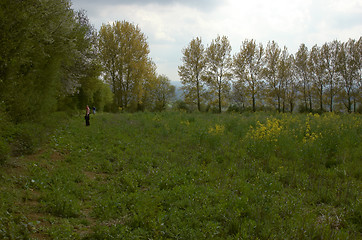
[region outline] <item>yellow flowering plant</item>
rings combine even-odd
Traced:
[[[260,141],[277,142],[279,136],[283,129],[282,122],[281,120],[277,119],[267,119],[267,123],[263,124],[258,121],[257,120],[257,125],[256,127],[250,126],[250,129],[246,137],[252,140],[256,141]]]
[[[278,143],[280,136],[284,130],[283,124],[284,124],[283,120],[272,118],[271,119],[267,118],[266,122],[264,123],[257,121],[255,127],[251,126],[244,139],[244,141],[246,144],[249,154],[255,157],[262,158],[269,158],[271,155],[271,153],[277,151],[278,147]]]
[[[310,119],[312,116],[316,118],[319,118],[319,116],[318,114],[312,115],[313,114],[308,114],[306,121],[305,128],[305,133],[302,141],[304,144],[308,143],[312,143],[323,136],[321,135],[323,134],[314,132],[311,129],[310,123]]]
[[[220,135],[224,133],[225,127],[223,125],[217,124],[216,123],[215,127],[210,127],[208,131],[209,134],[216,135]]]

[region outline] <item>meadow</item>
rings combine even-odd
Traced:
[[[166,112],[162,113],[143,113],[99,114],[91,116],[91,125],[86,128],[82,114],[67,120],[58,126],[48,137],[48,141],[32,154],[9,158],[0,168],[0,239],[362,239],[362,119],[361,115],[311,114],[273,114],[269,113],[215,114]]]

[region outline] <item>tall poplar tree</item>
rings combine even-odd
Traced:
[[[117,21],[112,24],[102,25],[99,34],[99,48],[101,61],[104,68],[105,79],[110,84],[115,95],[115,104],[123,109],[138,109],[142,102],[144,91],[144,83],[149,76],[152,62],[149,56],[149,48],[146,37],[137,26],[126,21]]]
[[[277,108],[277,109],[280,113],[281,109],[281,106],[282,94],[281,90],[282,86],[281,80],[278,76],[278,65],[280,57],[281,51],[281,50],[276,42],[272,41],[273,42],[268,42],[265,53],[265,62],[263,72],[263,74],[267,82],[268,94],[270,98],[271,103],[274,104],[276,100]]]
[[[218,110],[220,114],[222,110],[222,104],[226,99],[230,91],[230,83],[232,76],[232,67],[231,46],[229,41],[226,36],[221,37],[217,35],[217,38],[213,40],[210,45],[206,50],[207,68],[206,80],[208,84],[211,94],[216,97],[218,104]]]
[[[334,99],[337,94],[339,90],[338,87],[339,83],[338,72],[337,70],[338,66],[337,67],[338,61],[338,56],[340,49],[341,45],[339,41],[335,40],[336,41],[326,43],[323,45],[321,50],[322,54],[322,59],[323,59],[326,70],[327,78],[327,92],[329,100],[328,99],[329,111],[333,113]]]
[[[256,97],[259,92],[261,88],[262,82],[262,69],[263,65],[264,49],[262,44],[257,45],[254,40],[245,40],[240,48],[240,52],[234,55],[233,60],[233,71],[235,76],[240,83],[240,84],[244,85],[244,89],[248,92],[246,94],[250,96],[252,103],[252,109],[255,113],[256,109]]]
[[[292,82],[293,78],[293,74],[292,67],[293,62],[292,57],[289,53],[286,47],[284,47],[282,53],[281,51],[280,57],[278,62],[277,71],[278,71],[277,76],[279,80],[278,94],[280,97],[282,101],[282,112],[285,112],[286,104],[287,102],[291,103],[294,99],[289,99],[293,96],[293,92],[289,91],[292,90],[292,91],[295,89],[288,89],[293,86]],[[291,104],[292,109],[293,108],[293,104]],[[279,110],[280,112],[280,107]]]
[[[294,66],[295,60],[294,55],[290,55],[288,59],[289,65],[290,63],[290,68],[289,70],[291,75],[287,82],[286,89],[286,95],[285,97],[288,103],[290,112],[293,112],[298,99],[297,99],[299,88],[299,83],[297,80],[296,74]]]
[[[297,78],[300,83],[299,86],[301,87],[300,91],[302,94],[303,108],[307,111],[311,111],[312,109],[311,87],[311,84],[309,68],[308,63],[309,53],[308,49],[305,44],[301,44],[295,56],[294,66],[296,75]]]
[[[315,97],[319,104],[319,110],[321,114],[324,110],[323,111],[324,96],[326,81],[325,66],[322,57],[321,52],[321,48],[316,45],[311,49],[309,56],[308,65],[310,70],[310,74],[312,81],[312,89],[314,93]]]
[[[342,101],[346,108],[349,113],[352,112],[352,105],[356,106],[355,102],[358,94],[358,86],[357,88],[359,77],[359,71],[361,71],[360,67],[361,53],[358,48],[357,42],[351,39],[347,42],[342,44],[338,55],[338,59],[337,68],[339,73],[341,77],[341,84],[342,88],[340,92],[341,97]]]
[[[201,111],[201,106],[202,96],[204,93],[204,84],[202,80],[205,72],[205,50],[201,38],[198,37],[192,40],[186,48],[182,50],[183,58],[182,56],[183,65],[178,67],[178,73],[180,77],[184,92],[186,102],[192,102],[192,103],[196,101],[197,105],[198,111]]]

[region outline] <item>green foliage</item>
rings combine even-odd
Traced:
[[[197,37],[192,40],[189,44],[188,47],[182,50],[183,55],[182,59],[183,65],[178,67],[178,73],[180,77],[182,83],[186,101],[197,104],[198,111],[201,111],[201,104],[204,98],[205,91],[204,87],[205,67],[205,50],[201,38]]]
[[[0,164],[4,163],[7,159],[10,151],[9,145],[7,144],[6,140],[5,140],[2,138],[0,138]]]
[[[4,163],[11,156],[19,156],[31,154],[35,152],[44,142],[48,140],[48,135],[58,126],[56,125],[65,121],[70,117],[63,112],[57,112],[44,117],[36,122],[22,123],[15,124],[8,119],[5,114],[0,117],[0,164]]]
[[[125,21],[117,21],[112,24],[102,25],[99,34],[98,40],[99,58],[103,68],[104,78],[107,83],[111,86],[114,96],[115,105],[120,108],[133,111],[137,110],[149,93],[147,91],[156,78],[155,69],[155,65],[149,57],[149,47],[146,36],[142,33],[138,25]]]
[[[84,12],[74,12],[70,7],[70,1],[41,1],[37,0],[23,1],[10,1],[6,0],[1,2],[0,13],[1,19],[0,30],[2,34],[0,38],[0,49],[1,53],[0,64],[0,102],[5,105],[4,111],[10,116],[13,122],[22,122],[36,120],[58,109],[73,110],[77,103],[93,103],[93,96],[98,90],[98,100],[104,98],[101,93],[102,84],[98,78],[101,70],[95,54],[95,37],[94,32]],[[77,94],[80,90],[83,94]]]
[[[54,109],[57,91],[60,86],[60,79],[61,63],[67,59],[73,49],[69,41],[71,38],[72,12],[67,1],[57,2],[52,1],[46,2],[33,0],[31,1],[2,1],[1,13],[4,17],[0,28],[2,33],[1,44],[2,59],[0,63],[2,71],[0,76],[1,82],[0,99],[5,102],[7,111],[14,121],[21,121],[35,118],[40,114],[45,114]]]
[[[222,111],[222,106],[228,102],[228,95],[230,91],[231,80],[232,76],[232,67],[231,46],[230,42],[226,36],[217,36],[211,43],[206,52],[206,74],[205,79],[209,88],[208,92],[212,99],[210,103],[219,107],[217,109],[220,114]]]
[[[22,223],[30,227],[26,236],[39,236],[52,239],[174,239],[359,239],[361,235],[361,194],[362,190],[360,161],[361,157],[362,124],[360,115],[311,114],[301,115],[254,113],[234,114],[212,114],[169,112],[147,113],[97,114],[91,118],[91,125],[86,128],[81,115],[59,126],[50,137],[49,145],[39,154],[23,159],[27,166],[15,179],[6,174],[0,179],[3,189],[11,194],[0,194],[1,203],[0,214],[3,225],[13,225],[11,234],[20,238],[24,236]],[[21,203],[23,209],[19,215],[19,206],[13,202]],[[15,216],[24,216],[22,221],[15,221]],[[34,212],[42,216],[34,219]],[[5,230],[4,234],[10,234],[10,230]]]
[[[15,216],[10,213],[6,213],[5,215],[1,215],[0,218],[0,235],[1,239],[30,239],[30,235],[32,232],[32,226],[33,224],[28,222],[28,220],[23,216]]]
[[[164,75],[161,75],[157,77],[157,78],[152,89],[150,89],[150,94],[149,103],[152,107],[151,109],[154,111],[163,111],[167,109],[168,104],[169,104],[171,99],[175,96],[175,86],[171,85],[170,81],[168,77]]]
[[[0,164],[4,163],[7,159],[10,152],[10,148],[9,143],[10,138],[14,130],[13,128],[13,124],[8,120],[6,115],[0,110]]]

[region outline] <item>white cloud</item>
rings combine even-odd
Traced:
[[[305,43],[309,48],[316,44],[320,45],[335,39],[346,41],[350,38],[360,38],[362,30],[362,2],[358,0],[264,0],[235,0],[211,1],[210,6],[206,4],[207,0],[197,1],[191,1],[139,0],[135,1],[125,0],[120,1],[110,0],[97,1],[73,0],[79,8],[85,8],[88,12],[91,21],[98,30],[101,24],[118,20],[127,20],[138,25],[148,38],[151,52],[151,56],[158,66],[158,73],[167,75],[173,80],[178,80],[177,66],[181,64],[181,51],[194,37],[201,37],[206,47],[218,34],[227,36],[232,44],[233,52],[237,52],[243,40],[252,38],[265,44],[270,40],[275,40],[280,47],[287,46],[290,53],[295,53],[301,43]]]

